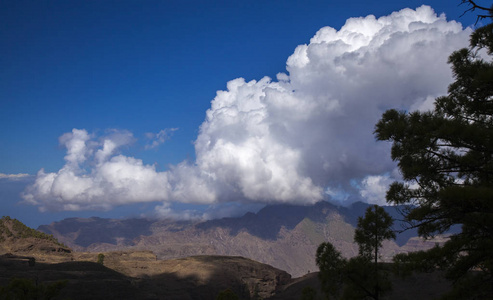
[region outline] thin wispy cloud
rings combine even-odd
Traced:
[[[12,174],[10,174],[0,173],[0,179],[16,181],[21,180],[32,177],[32,175],[24,173]]]
[[[157,211],[164,215],[174,215],[169,204],[173,202],[211,204],[234,202],[253,203],[286,203],[309,204],[320,200],[330,193],[361,198],[372,203],[384,202],[383,192],[393,177],[394,163],[390,162],[389,145],[375,142],[373,131],[374,125],[386,109],[428,109],[434,98],[446,93],[448,84],[452,82],[452,74],[447,63],[448,56],[455,50],[467,45],[471,29],[465,29],[458,23],[439,16],[427,5],[414,10],[405,9],[377,19],[373,16],[349,19],[340,30],[329,27],[321,28],[307,44],[298,46],[287,60],[286,71],[273,80],[267,77],[250,81],[240,78],[229,81],[226,90],[218,92],[206,114],[195,143],[195,162],[185,161],[161,172],[137,158],[123,155],[120,149],[129,144],[132,137],[129,132],[97,137],[83,129],[75,129],[61,138],[60,142],[67,150],[64,167],[57,172],[47,173],[42,170],[37,174],[36,182],[25,191],[24,200],[45,210],[110,209],[115,206],[133,203],[158,201]],[[175,129],[169,129],[149,136],[148,150],[164,143]]]
[[[167,128],[162,130],[161,130],[157,133],[146,133],[146,138],[150,141],[145,146],[146,150],[150,149],[154,149],[165,143],[165,141],[169,140],[173,134],[174,132],[178,130],[178,128]]]

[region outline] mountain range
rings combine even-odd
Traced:
[[[136,251],[149,250],[156,254],[158,259],[173,259],[199,255],[213,255],[240,256],[264,263],[289,273],[295,278],[318,270],[315,261],[315,255],[318,244],[328,240],[346,257],[356,256],[358,250],[357,245],[352,241],[358,218],[364,214],[368,204],[357,202],[348,207],[339,206],[323,201],[310,206],[282,205],[268,205],[256,213],[247,213],[241,217],[220,219],[205,221],[188,221],[140,219],[69,218],[58,222],[40,226],[38,230],[52,235],[66,245],[77,251],[97,252],[120,251]],[[424,240],[418,238],[416,230],[408,230],[397,234],[396,241],[385,241],[382,253],[383,260],[389,260],[397,253],[427,249],[444,239]],[[386,211],[395,219],[394,228],[396,232],[402,231],[404,223],[400,220],[399,207],[387,206]]]

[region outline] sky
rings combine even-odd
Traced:
[[[215,218],[255,211],[267,204],[287,203],[308,205],[325,199],[346,205],[355,201],[385,204],[385,190],[391,182],[400,178],[395,163],[390,160],[390,144],[375,141],[374,126],[386,109],[395,108],[408,111],[432,109],[434,98],[445,94],[453,79],[447,59],[453,51],[466,46],[477,16],[458,1],[288,1],[109,1],[37,1],[0,1],[0,214],[14,217],[33,227],[68,217],[134,217]]]

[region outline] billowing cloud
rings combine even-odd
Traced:
[[[246,81],[240,77],[227,83],[227,90],[217,92],[195,141],[196,161],[181,163],[164,172],[157,172],[153,166],[143,164],[141,160],[117,153],[121,147],[129,144],[131,137],[128,132],[97,139],[84,130],[75,130],[61,137],[60,142],[67,148],[66,165],[56,173],[39,172],[35,183],[25,193],[25,200],[46,209],[103,209],[126,203],[162,201],[158,209],[161,215],[171,211],[169,202],[212,204],[231,202],[266,203],[314,203],[328,194],[355,195],[373,203],[381,203],[383,192],[390,179],[384,174],[390,174],[395,167],[389,157],[389,144],[374,142],[373,127],[387,108],[429,110],[433,99],[446,93],[447,86],[453,81],[447,58],[454,50],[467,46],[471,29],[463,29],[460,24],[437,15],[430,7],[423,6],[415,10],[405,9],[377,19],[373,16],[349,19],[340,30],[329,27],[321,28],[307,45],[299,45],[288,59],[286,73],[279,73],[275,81],[267,77],[258,80]],[[168,133],[153,136],[156,143],[151,142],[149,148],[155,147],[165,141]]]
[[[445,16],[437,16],[430,7],[424,6],[416,10],[406,9],[378,19],[372,16],[349,19],[339,31],[329,27],[321,28],[307,45],[299,45],[287,61],[287,74],[279,74],[276,82],[268,78],[247,82],[241,78],[228,82],[227,91],[218,92],[203,124],[196,142],[197,164],[200,169],[216,176],[219,181],[249,199],[267,199],[277,201],[309,203],[321,199],[322,190],[337,191],[338,195],[358,194],[358,188],[352,182],[392,171],[395,166],[391,163],[387,144],[375,142],[373,134],[374,125],[387,108],[410,109],[430,109],[430,100],[445,93],[452,76],[447,60],[450,52],[467,45],[470,30],[463,30],[459,23],[446,21]]]
[[[60,143],[67,148],[66,163],[62,169],[55,173],[45,173],[43,169],[38,172],[35,183],[26,190],[23,196],[26,202],[37,205],[43,210],[70,210],[93,209],[109,209],[115,205],[163,200],[168,197],[167,173],[156,173],[155,166],[145,165],[141,160],[124,156],[118,153],[119,149],[133,142],[133,136],[128,131],[118,131],[114,130],[98,140],[83,130],[74,129],[71,133],[64,134],[60,139]]]

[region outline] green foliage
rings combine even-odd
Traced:
[[[335,249],[333,245],[327,242],[320,245],[317,250],[316,262],[320,269],[319,276],[322,285],[322,289],[326,295],[328,300],[332,296],[337,299],[343,286],[344,287],[341,299],[379,299],[381,295],[390,290],[391,286],[388,276],[388,272],[379,268],[378,257],[378,252],[381,247],[384,240],[395,239],[395,234],[391,229],[393,222],[392,218],[387,214],[383,208],[376,205],[369,207],[366,211],[365,216],[358,219],[358,224],[355,232],[354,239],[359,247],[359,255],[349,260],[342,258],[341,253]]]
[[[0,219],[0,242],[4,234],[8,237],[27,238],[31,237],[40,239],[47,240],[56,244],[63,247],[67,247],[61,243],[51,235],[38,231],[29,227],[25,225],[17,219],[13,219],[8,216],[5,216]],[[11,231],[6,225],[7,222],[11,224]]]
[[[239,300],[239,298],[231,289],[227,289],[225,290],[220,292],[216,298],[216,300]]]
[[[105,258],[104,254],[100,253],[99,253],[97,257],[97,263],[103,265],[104,265],[104,258]]]
[[[378,269],[376,265],[369,260],[368,257],[362,256],[357,256],[350,259],[346,267],[347,276],[346,287],[343,294],[342,299],[378,299],[384,294],[392,288],[389,280],[388,279],[388,272]]]
[[[394,269],[395,273],[405,276],[410,275],[413,271],[417,271],[423,273],[427,273],[434,272],[438,266],[445,267],[449,262],[449,261],[443,248],[437,245],[431,249],[424,251],[419,251],[408,253],[407,254],[403,253],[395,255],[393,259],[394,263]],[[441,258],[440,262],[437,258]]]
[[[390,290],[391,286],[390,282],[387,277],[387,273],[379,269],[379,250],[382,246],[383,240],[395,239],[395,234],[392,230],[393,220],[387,212],[381,206],[374,205],[367,208],[364,217],[359,217],[357,226],[354,236],[354,241],[359,245],[359,255],[349,260],[346,267],[347,277],[347,287],[344,292],[343,299],[362,299],[368,297],[375,299],[379,299],[381,295]]]
[[[309,286],[306,287],[302,289],[302,293],[301,300],[315,300],[317,295],[317,291],[313,288]]]
[[[336,250],[332,244],[328,242],[324,242],[317,248],[316,257],[316,263],[320,270],[319,277],[322,286],[322,290],[326,295],[329,300],[331,295],[337,298],[345,279],[345,268],[347,261],[342,256],[340,252]]]
[[[13,234],[5,224],[5,221],[10,221],[11,219],[9,216],[5,216],[0,219],[0,242],[5,240],[5,237],[9,237],[13,236]]]
[[[485,295],[493,296],[493,193],[493,23],[476,30],[471,37],[470,47],[456,51],[449,58],[455,80],[449,87],[447,96],[436,98],[434,110],[427,112],[400,112],[392,109],[384,113],[381,120],[377,123],[375,132],[378,140],[392,142],[391,158],[397,162],[405,182],[394,182],[387,193],[387,199],[389,203],[409,205],[404,215],[410,227],[418,228],[418,233],[425,238],[446,232],[454,225],[460,226],[462,231],[451,236],[449,241],[428,251],[395,257],[400,269],[432,270],[438,268],[446,270],[446,276],[454,282],[454,290],[451,295],[464,295],[469,292],[468,298],[481,297]],[[471,271],[482,271],[474,275]]]
[[[359,245],[359,255],[365,257],[376,262],[378,259],[378,249],[382,247],[382,242],[385,240],[394,239],[396,238],[395,234],[392,230],[393,220],[387,212],[381,207],[377,205],[374,205],[367,208],[364,219],[363,217],[359,217],[357,227],[354,236],[354,241]]]
[[[7,235],[11,234],[10,230],[8,230],[8,228],[2,223],[4,222],[0,222],[0,242],[3,242],[5,239],[4,235],[9,236]]]
[[[40,284],[29,279],[19,278],[12,278],[7,286],[0,287],[0,300],[8,300],[12,299],[25,300],[36,300],[40,299],[45,300],[53,299],[58,296],[61,290],[67,285],[67,281],[59,281],[49,284]]]

